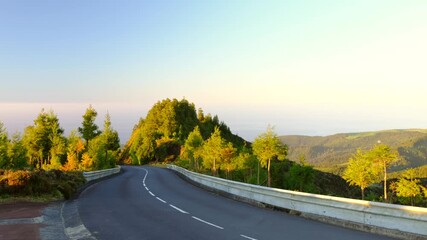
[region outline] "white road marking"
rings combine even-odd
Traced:
[[[145,185],[145,181],[148,175],[148,170],[144,169],[141,170],[144,170],[146,172],[145,177],[144,175],[143,181],[144,187]]]
[[[171,204],[169,204],[169,206],[177,210],[182,213],[186,214],[190,214],[189,213]]]
[[[148,191],[150,195],[152,195],[154,197],[156,196],[150,191]]]
[[[192,216],[192,218],[201,222],[217,228],[220,229],[224,229],[223,227],[216,225],[212,223],[208,222],[196,217]]]
[[[258,240],[256,239],[251,237],[241,234],[240,235],[241,237],[252,240]]]
[[[162,199],[158,197],[155,198],[164,203],[165,203],[167,202]]]
[[[146,187],[144,188],[148,191],[150,191],[148,187]]]

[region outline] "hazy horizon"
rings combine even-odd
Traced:
[[[427,72],[425,66],[427,51],[427,1],[241,1],[237,0],[223,1],[102,1],[96,0],[56,1],[46,0],[40,1],[18,0],[0,2],[0,118],[11,135],[31,124],[43,107],[56,113],[66,133],[80,126],[85,109],[91,104],[98,112],[97,124],[101,127],[107,110],[111,115],[112,126],[118,131],[123,145],[129,136],[133,127],[157,101],[167,98],[186,99],[225,122],[233,132],[250,141],[272,124],[278,135],[327,135],[346,132],[359,132],[392,129],[427,128]]]

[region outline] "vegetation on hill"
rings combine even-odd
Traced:
[[[188,102],[185,98],[179,101],[176,99],[166,99],[156,103],[149,111],[146,118],[141,118],[139,122],[134,128],[130,138],[124,148],[121,156],[121,160],[126,163],[142,164],[154,161],[173,160],[177,158],[180,154],[181,149],[190,133],[197,125],[200,133],[204,140],[209,138],[216,128],[220,131],[221,137],[230,142],[237,147],[241,147],[248,143],[245,140],[231,132],[229,128],[224,122],[220,122],[217,116],[212,117],[210,114],[204,115],[202,108],[196,112],[195,104]]]
[[[367,150],[373,147],[379,141],[397,150],[404,161],[399,164],[392,167],[391,172],[395,171],[422,166],[427,164],[427,130],[417,129],[412,129],[408,130],[392,130],[372,132],[340,134],[322,137],[318,136],[314,137],[304,136],[283,136],[279,138],[289,146],[289,159],[293,160],[297,159],[302,155],[306,157],[307,162],[319,169],[337,174],[342,175],[350,157],[359,149],[363,150]]]
[[[202,109],[196,110],[194,103],[190,103],[186,100],[166,99],[156,103],[148,113],[146,117],[142,119],[135,125],[132,135],[122,151],[121,159],[124,163],[139,165],[151,162],[171,162],[191,170],[239,181],[287,189],[339,196],[356,197],[357,188],[349,186],[344,179],[333,174],[320,172],[304,162],[296,163],[286,159],[287,147],[280,143],[279,139],[272,129],[268,128],[266,132],[260,135],[253,144],[254,152],[251,145],[240,137],[232,133],[226,124],[219,121],[218,116],[205,115]]]
[[[102,130],[94,123],[98,113],[90,105],[83,116],[82,126],[71,132],[67,138],[54,111],[46,112],[42,110],[35,120],[33,125],[27,127],[22,136],[18,133],[10,137],[0,121],[0,189],[2,195],[45,195],[70,197],[77,187],[83,183],[81,171],[94,170],[113,167],[118,163],[140,165],[152,162],[171,162],[194,171],[243,182],[292,190],[354,198],[361,196],[371,200],[427,206],[427,182],[427,130],[398,130],[351,134],[341,134],[325,137],[288,136],[279,138],[272,128],[268,127],[266,132],[260,134],[252,144],[232,133],[228,126],[216,116],[206,115],[185,99],[166,99],[156,103],[144,118],[135,125],[130,139],[121,149],[117,131],[113,129],[109,114],[106,115]],[[391,165],[400,157],[405,160],[406,166],[394,166],[394,170],[416,166],[423,166],[407,171],[388,174]],[[338,169],[340,174],[345,173],[343,178],[336,174],[319,171],[321,167]],[[379,139],[384,144],[377,144]]]

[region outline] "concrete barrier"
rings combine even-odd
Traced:
[[[119,173],[122,167],[118,166],[117,167],[109,169],[99,170],[97,171],[83,172],[83,176],[84,176],[87,182],[88,182],[101,178],[115,174]]]
[[[370,227],[371,226],[385,230],[379,232],[391,236],[415,239],[427,239],[427,208],[414,207],[374,202],[306,193],[266,187],[238,182],[228,180],[192,172],[174,165],[168,165],[167,167],[183,175],[192,181],[207,187],[250,200],[297,212],[335,219],[341,221],[345,221]],[[357,228],[363,230],[371,230],[371,232],[378,232],[370,229],[366,229]]]

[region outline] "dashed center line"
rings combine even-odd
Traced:
[[[196,220],[211,226],[215,227],[219,229],[225,229],[222,227],[214,224],[201,219],[193,216],[191,217]]]
[[[143,169],[146,173],[143,179],[143,185],[144,187],[148,192],[151,196],[156,197],[156,199],[164,203],[168,203],[166,201],[158,197],[153,193],[152,193],[146,185],[145,181],[148,175],[148,170],[144,169]],[[223,230],[224,228],[215,224],[212,223],[199,218],[194,216],[190,216],[194,219],[198,221],[216,228]],[[171,207],[180,212],[184,214],[189,214],[189,213],[171,204],[167,204]],[[241,237],[247,239],[252,240],[256,240],[258,239],[254,238],[241,234],[240,235]]]
[[[256,239],[251,237],[241,234],[240,235],[241,237],[252,240],[258,240]]]
[[[162,199],[158,197],[155,198],[164,203],[165,203],[167,202]]]
[[[186,214],[190,214],[189,213],[171,204],[169,204],[169,206],[177,210],[182,213]]]

